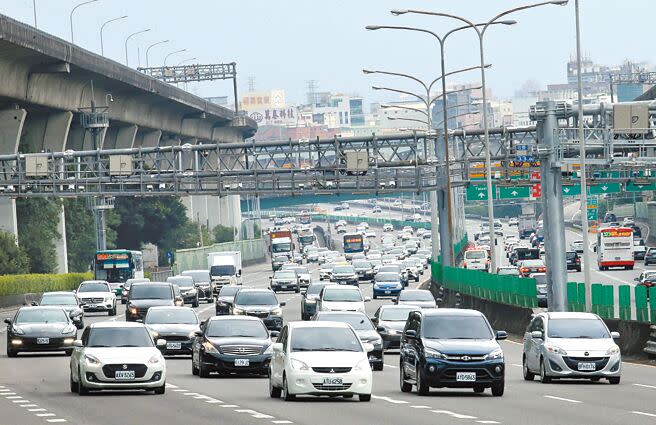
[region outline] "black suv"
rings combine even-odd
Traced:
[[[402,392],[410,392],[414,384],[420,396],[428,394],[431,387],[464,388],[473,388],[474,392],[481,393],[487,388],[491,388],[493,396],[502,396],[504,392],[505,374],[505,367],[503,351],[497,341],[507,338],[506,332],[500,331],[494,332],[486,318],[481,312],[475,310],[455,309],[432,309],[410,312],[400,343],[400,386]]]
[[[283,325],[283,313],[281,307],[285,306],[286,302],[279,302],[274,292],[269,289],[257,289],[245,288],[238,291],[235,296],[230,311],[230,315],[238,315],[253,316],[262,319],[267,328],[271,330],[280,331]]]
[[[567,270],[576,270],[577,272],[581,272],[581,258],[577,252],[573,251],[567,251],[566,254],[566,258]]]
[[[156,306],[175,306],[177,301],[181,305],[182,297],[176,296],[174,285],[170,283],[162,282],[141,282],[132,284],[130,290],[126,306],[126,321],[135,321],[144,319],[149,308]]]

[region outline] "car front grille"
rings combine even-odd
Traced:
[[[578,371],[578,363],[595,363],[595,371],[603,370],[606,366],[609,360],[609,357],[573,357],[563,356],[563,360],[569,368],[573,370]],[[582,372],[594,372],[592,371],[579,371]]]
[[[140,378],[144,377],[147,370],[147,366],[143,364],[109,364],[105,365],[102,368],[104,375],[108,378],[114,379],[116,371],[131,370],[135,370],[135,378]]]
[[[104,298],[94,298],[88,297],[86,298],[81,298],[81,301],[88,304],[95,304],[102,303],[104,302]]]
[[[190,337],[187,335],[159,335],[163,338],[168,342],[185,342],[190,340]]]
[[[350,367],[312,367],[313,371],[319,373],[346,373],[350,372],[352,368]]]
[[[269,316],[269,312],[246,312],[247,315],[250,316],[261,318],[266,318]]]
[[[218,347],[223,354],[239,356],[248,356],[257,355],[262,352],[262,346],[244,345],[226,345]]]
[[[477,362],[484,361],[485,357],[478,354],[475,355],[471,354],[456,354],[454,355],[446,355],[447,360],[453,361],[470,362]]]
[[[327,391],[343,391],[348,390],[351,386],[353,384],[347,383],[346,383],[342,385],[326,385],[318,383],[313,383],[314,388],[318,390]]]

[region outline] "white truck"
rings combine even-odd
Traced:
[[[242,257],[240,251],[226,251],[222,252],[209,253],[207,259],[210,276],[211,281],[214,285],[215,294],[218,294],[219,290],[225,285],[235,284],[240,285],[243,283],[241,277],[242,273]]]

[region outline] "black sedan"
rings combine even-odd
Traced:
[[[84,316],[83,307],[84,303],[81,302],[75,293],[62,291],[60,292],[47,292],[42,295],[41,299],[38,303],[34,303],[31,305],[52,306],[61,307],[69,316],[73,321],[73,322],[78,329],[83,329],[84,325],[83,316]]]
[[[215,300],[215,311],[216,315],[226,315],[230,313],[230,309],[233,303],[235,295],[242,287],[237,285],[226,285],[221,288]]]
[[[148,325],[154,340],[161,339],[166,340],[166,346],[160,349],[166,355],[188,355],[192,353],[192,343],[196,333],[199,329],[200,320],[193,309],[188,307],[164,306],[158,307],[151,307],[148,311],[144,320],[144,324]]]
[[[582,271],[581,270],[581,258],[577,252],[573,251],[569,251],[567,252],[566,253],[566,262],[567,270],[574,270],[578,272]]]
[[[406,304],[400,305],[384,305],[379,308],[372,319],[371,319],[382,339],[384,349],[396,349],[400,348],[401,335],[405,326],[408,316],[410,312],[420,310],[420,307]]]
[[[29,306],[20,308],[13,317],[5,319],[7,326],[7,357],[15,357],[20,352],[44,352],[63,351],[69,356],[73,350],[73,343],[77,338],[77,328],[67,313],[60,307]]]
[[[192,362],[192,374],[207,379],[213,371],[222,374],[250,374],[267,375],[272,353],[272,342],[268,331],[262,320],[254,317],[244,316],[239,317],[231,316],[215,316],[204,322],[193,343]],[[271,332],[271,336],[277,336],[279,332]]]

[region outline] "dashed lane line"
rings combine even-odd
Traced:
[[[656,389],[656,386],[643,384],[634,383],[633,385],[636,386],[645,388]]]
[[[431,412],[439,414],[443,414],[459,419],[477,419],[477,417],[469,415],[456,413],[451,411],[445,410],[431,410]]]
[[[52,423],[63,423],[68,421],[66,419],[56,418],[54,419],[47,419],[47,422]]]
[[[57,416],[53,413],[37,413],[36,416],[39,417],[50,417]]]
[[[430,406],[420,405],[414,405],[410,406],[411,408],[418,409],[431,409],[431,407]]]
[[[570,403],[582,403],[581,401],[565,398],[554,396],[548,395],[546,395],[543,397],[555,400],[562,401]]]
[[[656,414],[649,413],[645,412],[637,411],[632,411],[631,413],[639,415],[651,417],[655,417],[656,419]]]
[[[402,400],[396,400],[389,397],[383,396],[378,396],[372,395],[372,398],[381,400],[394,404],[409,404],[409,402]]]

